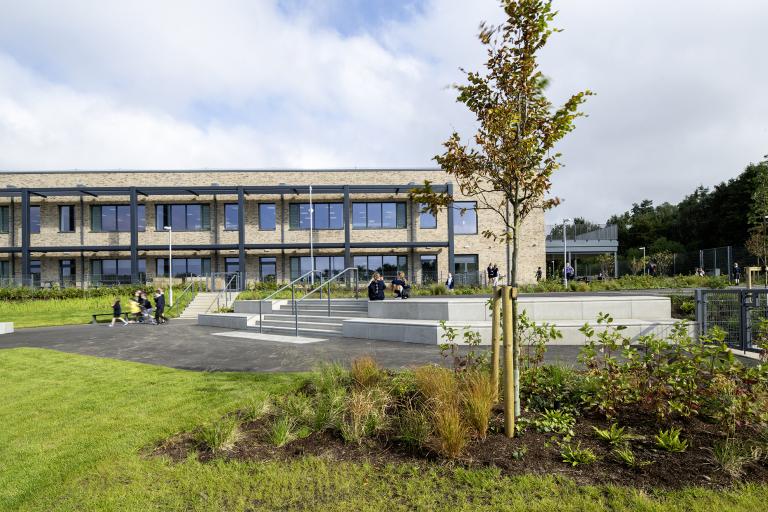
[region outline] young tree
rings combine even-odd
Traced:
[[[578,108],[591,92],[585,91],[574,95],[558,108],[554,108],[544,93],[547,80],[538,67],[537,54],[546,44],[553,33],[559,31],[551,25],[556,13],[552,8],[552,0],[501,0],[507,19],[501,26],[480,25],[479,40],[488,48],[484,72],[465,71],[466,84],[457,85],[458,99],[474,114],[479,125],[471,143],[466,142],[455,131],[444,144],[444,152],[435,158],[444,171],[454,179],[461,194],[476,199],[478,209],[492,213],[498,221],[497,228],[484,230],[482,236],[503,243],[512,243],[512,256],[509,271],[511,285],[516,286],[518,274],[519,237],[523,220],[534,210],[551,208],[559,203],[559,199],[546,196],[551,187],[551,176],[561,166],[559,153],[555,151],[556,144],[573,129],[575,119],[583,115]],[[428,181],[412,194],[412,199],[427,204],[426,209],[434,213],[441,209],[453,207],[450,194],[434,192]],[[519,343],[517,294],[512,292],[513,359],[519,362]],[[510,402],[506,392],[511,386],[509,371],[505,371],[505,407],[512,408],[519,414],[519,385],[514,386],[516,396]],[[514,364],[516,384],[519,380],[518,364]],[[507,436],[512,435],[507,424]]]

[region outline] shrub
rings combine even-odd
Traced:
[[[316,431],[322,431],[336,426],[340,423],[345,407],[345,403],[347,396],[347,391],[343,388],[333,388],[322,394],[316,395],[314,401],[314,410],[310,421],[312,428]]]
[[[283,416],[287,416],[300,425],[309,424],[314,416],[312,406],[312,402],[308,396],[302,393],[298,393],[293,395],[288,395],[282,398],[279,404],[279,408]]]
[[[437,437],[437,444],[438,452],[444,456],[450,458],[455,458],[460,455],[467,443],[468,439],[468,430],[460,413],[459,407],[454,403],[445,403],[433,409],[432,416],[434,424],[434,430]]]
[[[744,466],[749,462],[760,458],[761,452],[753,450],[752,447],[743,442],[733,438],[726,438],[725,440],[716,442],[711,450],[714,462],[717,466],[732,478],[738,478],[744,475]]]
[[[486,372],[476,371],[472,371],[467,373],[462,380],[462,400],[467,419],[471,426],[474,428],[481,439],[485,439],[491,415],[491,411],[497,397],[497,393],[494,388],[490,374]]]
[[[447,287],[442,283],[436,283],[429,286],[429,291],[431,295],[448,295],[449,292]]]
[[[575,424],[575,417],[569,412],[562,410],[545,410],[540,416],[532,421],[532,424],[538,432],[547,433],[552,433],[573,436],[573,427]]]
[[[423,411],[409,406],[401,410],[395,421],[395,438],[407,445],[414,448],[424,446],[432,432],[428,415]]]
[[[568,443],[561,445],[561,454],[563,462],[570,464],[571,466],[584,465],[594,463],[598,458],[590,448],[582,448],[580,442],[574,447],[572,444]]]
[[[197,435],[197,441],[208,448],[214,453],[219,453],[231,449],[240,437],[240,429],[238,420],[234,417],[227,417],[205,426],[200,429]]]
[[[569,368],[558,365],[545,365],[534,369],[524,370],[521,374],[521,398],[528,411],[541,412],[547,409],[568,409],[575,410],[581,406],[582,396],[586,394],[584,376]]]
[[[317,394],[326,394],[332,390],[336,390],[340,388],[346,388],[350,382],[349,372],[344,367],[337,363],[328,363],[320,366],[311,374],[308,380],[309,388]]]
[[[352,361],[350,375],[355,384],[361,388],[368,388],[374,386],[380,382],[384,376],[383,372],[373,358],[369,356],[364,356],[356,358]]]
[[[642,436],[634,435],[627,432],[626,431],[625,427],[619,427],[618,424],[614,423],[607,429],[601,429],[597,427],[593,427],[596,436],[600,439],[607,442],[614,447],[618,447],[626,445],[632,440],[642,438]]]
[[[652,463],[651,461],[642,461],[638,459],[632,449],[628,446],[624,445],[615,448],[612,452],[612,454],[616,460],[633,469],[638,469]]]
[[[666,430],[661,430],[655,437],[655,441],[657,446],[662,449],[671,452],[682,452],[686,450],[688,446],[688,441],[680,439],[681,430],[678,428],[673,428]]]
[[[458,391],[458,383],[454,372],[445,368],[429,365],[416,368],[414,374],[418,388],[421,393],[428,401],[443,404],[455,403],[459,395]]]
[[[269,431],[268,437],[268,441],[276,447],[281,447],[292,441],[296,438],[294,431],[296,424],[294,419],[288,416],[280,416],[274,420]]]
[[[245,421],[254,421],[269,413],[271,409],[271,401],[268,395],[254,397],[244,403],[241,409],[241,418]]]
[[[390,394],[395,398],[409,398],[418,392],[418,388],[413,370],[402,370],[394,374],[389,383]]]
[[[390,398],[380,390],[376,389],[367,390],[354,390],[349,396],[339,429],[345,441],[350,442],[361,443],[363,438],[381,430],[386,424],[385,410]]]

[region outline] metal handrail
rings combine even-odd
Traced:
[[[190,292],[191,288],[197,284],[199,284],[195,282],[190,282],[182,291],[171,306],[167,309],[169,313],[175,308],[177,304],[181,304],[183,302],[182,299]]]
[[[236,286],[236,290],[232,290],[231,287],[233,281],[239,281],[240,273],[233,273],[229,280],[224,285],[223,289],[218,292],[215,298],[211,303],[206,310],[206,313],[208,313],[215,302],[217,311],[221,309],[220,302],[222,295],[226,295],[225,304],[229,304],[229,296],[233,291],[237,291],[239,294],[239,289],[240,287],[238,282]]]
[[[331,317],[331,283],[350,271],[354,272],[355,280],[355,300],[359,299],[359,269],[356,267],[349,267],[327,280],[323,282],[317,287],[307,293],[301,298],[297,300],[295,298],[295,292],[292,291],[292,305],[294,316],[294,320],[295,336],[298,336],[298,321],[299,309],[298,304],[316,291],[320,291],[320,297],[322,300],[322,289],[325,285],[328,287],[327,292],[328,316]]]
[[[294,289],[295,283],[299,282],[311,274],[316,271],[308,271],[302,275],[285,285],[280,288],[265,298],[259,300],[259,333],[263,332],[262,325],[263,316],[262,312],[262,308],[263,302],[269,300],[280,292],[290,287],[292,291],[292,301],[293,301],[295,292]]]

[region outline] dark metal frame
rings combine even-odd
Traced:
[[[138,231],[138,196],[192,195],[197,197],[201,196],[236,195],[238,207],[238,244],[216,244],[174,245],[179,250],[237,250],[242,274],[245,270],[246,251],[250,249],[309,249],[309,243],[295,243],[247,244],[245,238],[245,197],[251,195],[309,194],[309,185],[243,186],[209,186],[89,187],[80,186],[72,187],[19,188],[11,187],[0,189],[0,197],[21,198],[21,247],[0,247],[0,253],[14,254],[21,253],[21,275],[29,275],[31,252],[72,252],[130,251],[131,271],[132,278],[138,279],[139,251],[165,250],[166,245],[140,245]],[[32,195],[43,198],[69,196],[83,197],[118,196],[128,196],[130,203],[130,246],[95,245],[59,246],[32,246],[30,232],[30,199]],[[351,248],[385,248],[393,246],[391,242],[352,243],[350,239],[350,194],[403,193],[419,187],[414,184],[401,185],[312,185],[312,191],[316,194],[343,194],[344,243],[315,243],[314,248],[343,249],[346,267],[351,266]],[[398,246],[406,248],[427,247],[447,247],[449,270],[453,268],[454,255],[453,204],[447,209],[448,221],[448,240],[443,242],[398,242]],[[433,185],[433,191],[453,194],[453,184]]]

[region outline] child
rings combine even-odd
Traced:
[[[121,320],[125,326],[129,323],[122,317],[122,311],[121,306],[120,299],[119,297],[115,299],[112,307],[113,309],[113,317],[109,327],[114,327],[116,320]]]

